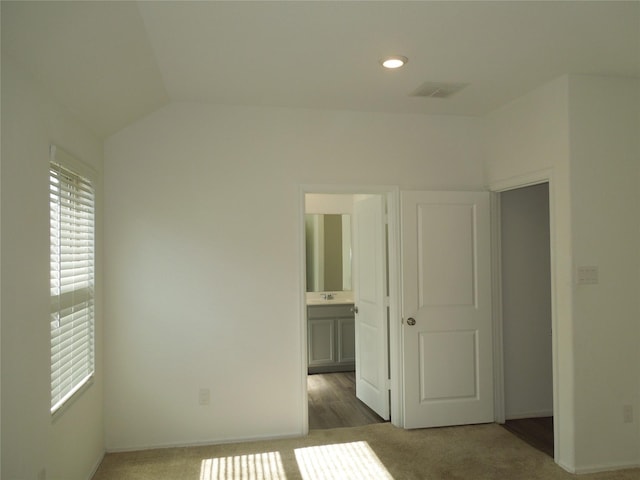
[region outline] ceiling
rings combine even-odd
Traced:
[[[548,2],[325,1],[251,1],[38,2],[2,2],[2,54],[10,56],[42,82],[58,100],[103,138],[172,101],[189,101],[231,105],[271,106],[417,114],[482,115],[565,73],[640,77],[640,2]],[[410,95],[426,81],[463,83],[469,85],[449,99],[417,97]],[[408,56],[408,65],[396,71],[386,71],[378,64],[380,57],[393,54]]]

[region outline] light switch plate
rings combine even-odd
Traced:
[[[624,405],[623,408],[623,422],[626,423],[632,423],[633,421],[633,406],[631,405]]]
[[[208,388],[200,388],[198,394],[198,401],[199,405],[205,406],[210,404],[210,389]]]
[[[599,280],[599,274],[597,266],[579,266],[577,269],[577,278],[576,283],[579,285],[598,284]]]

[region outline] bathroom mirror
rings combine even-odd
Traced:
[[[351,219],[349,214],[306,214],[305,219],[306,259],[306,291],[311,292],[333,292],[351,290]]]

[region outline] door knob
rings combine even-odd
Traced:
[[[410,326],[414,326],[416,324],[416,320],[414,318],[410,317],[407,320],[407,324]]]
[[[357,306],[353,306],[352,308],[351,306],[351,311],[356,314],[358,314],[358,308]]]

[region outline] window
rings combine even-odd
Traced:
[[[51,414],[55,413],[77,392],[92,381],[95,365],[94,342],[94,247],[95,193],[90,171],[64,152],[51,146],[50,179],[50,278],[51,304]]]

